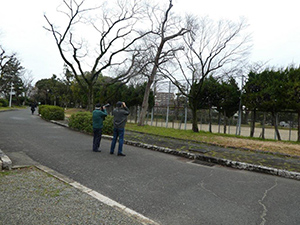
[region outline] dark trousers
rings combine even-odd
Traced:
[[[118,138],[119,138],[118,154],[121,154],[122,152],[123,145],[124,139],[124,135],[125,129],[123,128],[114,128],[113,131],[113,139],[111,145],[110,153],[114,153],[115,146]]]
[[[94,133],[93,140],[93,151],[97,151],[99,150],[102,134],[102,128],[93,128],[93,135]]]

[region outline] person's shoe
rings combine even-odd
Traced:
[[[110,152],[110,154],[115,154],[112,152]]]
[[[97,151],[93,150],[93,152],[101,152],[101,150],[95,150]]]
[[[122,153],[118,153],[118,156],[126,156],[126,155]]]

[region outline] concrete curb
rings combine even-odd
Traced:
[[[252,164],[225,159],[208,156],[181,151],[179,151],[167,148],[141,143],[136,142],[132,141],[128,141],[124,140],[124,143],[131,145],[148,149],[165,153],[183,157],[186,158],[194,160],[199,160],[212,163],[218,164],[224,166],[233,168],[243,170],[258,172],[288,178],[298,180],[300,180],[300,173],[296,172],[294,172],[263,166]],[[113,137],[108,137],[111,138]]]
[[[186,158],[193,160],[199,160],[212,163],[218,164],[224,166],[242,170],[252,171],[266,174],[275,175],[281,177],[298,180],[300,181],[300,172],[295,172],[263,166],[252,164],[236,161],[208,156],[182,151],[175,150],[171,149],[143,143],[132,141],[124,140],[124,143],[130,145],[144,148],[165,153],[174,155]],[[68,125],[52,120],[51,122],[65,127],[69,127]],[[102,137],[108,139],[112,139],[112,136],[106,135],[102,135]]]
[[[36,167],[44,172],[53,176],[59,180],[63,182],[68,184],[84,193],[85,193],[96,199],[101,202],[113,208],[118,210],[131,217],[134,218],[140,222],[145,225],[159,225],[158,223],[152,220],[133,210],[97,192],[75,181],[74,181],[67,177],[45,166],[41,165],[38,165],[34,167]]]
[[[0,151],[0,168],[3,170],[11,170],[12,168],[12,162],[8,156],[2,152],[1,148]]]

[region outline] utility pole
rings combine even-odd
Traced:
[[[13,86],[13,84],[11,83],[10,95],[9,106],[10,108],[12,104],[12,96],[13,92],[12,94]]]

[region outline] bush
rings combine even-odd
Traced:
[[[93,133],[92,118],[92,113],[90,112],[78,112],[73,114],[72,114],[70,118],[69,119],[69,127],[73,128],[77,130],[84,131],[89,133]],[[113,117],[111,116],[107,116],[104,121],[103,124],[103,128],[102,133],[105,134],[112,134],[113,132]]]
[[[89,132],[87,133],[91,133],[93,132],[92,125],[92,113],[88,112],[78,112],[73,114],[72,114],[70,118],[69,119],[69,127],[82,131]]]
[[[113,133],[113,116],[107,116],[104,121],[103,124],[104,125],[103,128],[103,133],[106,134],[112,135]]]
[[[0,99],[0,107],[7,107],[8,105],[8,101],[5,99]]]
[[[39,112],[41,115],[43,119],[50,120],[64,120],[64,109],[62,107],[47,105],[42,105],[44,106],[39,106]]]
[[[38,108],[38,113],[41,114],[43,113],[41,113],[43,109],[44,108],[48,105],[39,105]]]

